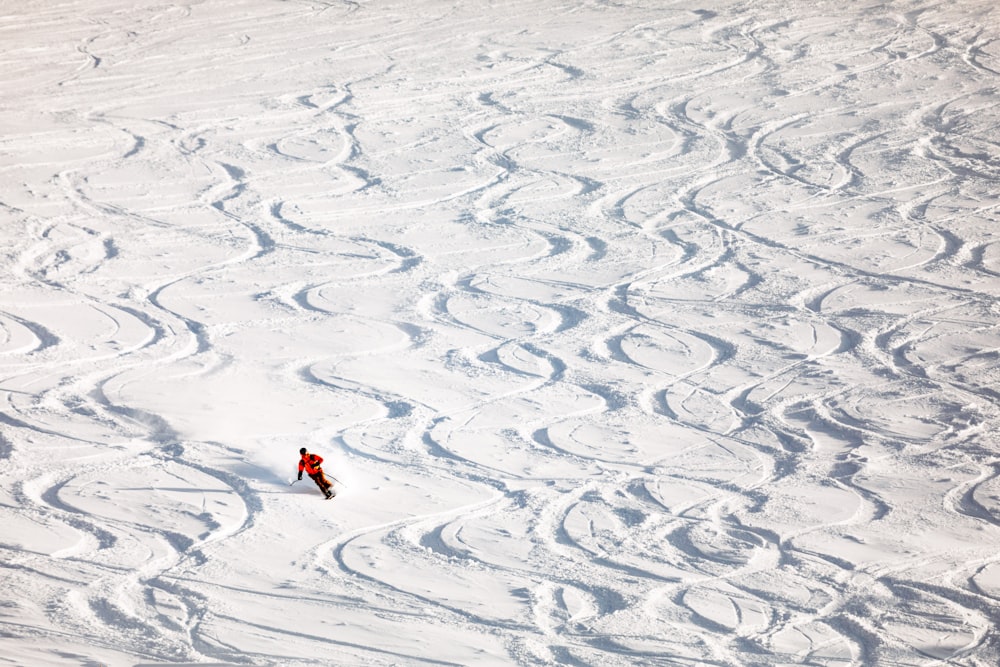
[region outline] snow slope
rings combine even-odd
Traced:
[[[505,0],[235,0],[181,4],[147,0],[6,1],[0,13],[0,239],[0,665],[801,665],[990,665],[1000,662],[1000,393],[1000,225],[1000,13],[989,0],[858,2],[811,0]],[[340,494],[327,503],[308,479],[290,486],[301,445],[325,457]]]

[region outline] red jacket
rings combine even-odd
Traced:
[[[300,473],[304,470],[311,476],[321,472],[321,464],[323,460],[319,455],[307,453],[301,457],[298,467],[299,473]]]

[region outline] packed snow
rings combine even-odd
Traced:
[[[996,666],[1000,659],[1000,84],[1000,12],[991,0],[707,0],[695,3],[666,0],[235,0],[173,4],[159,0],[5,1],[0,12],[0,239],[0,665],[142,667],[157,665],[427,665]],[[296,468],[301,446],[322,456],[339,495],[329,502]]]

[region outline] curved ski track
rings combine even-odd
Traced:
[[[996,665],[1000,608],[1000,375],[1000,245],[998,240],[1000,16],[984,2],[888,2],[840,11],[810,3],[619,3],[243,2],[232,8],[107,0],[14,13],[3,21],[5,63],[24,62],[38,42],[52,43],[44,67],[12,67],[4,77],[11,131],[0,142],[5,273],[0,306],[0,513],[4,526],[0,633],[21,659],[41,664],[225,663],[229,664]],[[287,482],[300,443],[328,455],[349,483],[331,506]]]

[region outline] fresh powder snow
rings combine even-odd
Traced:
[[[704,0],[233,0],[174,4],[168,0],[6,1],[0,13],[0,666],[395,665],[997,666],[1000,655],[1000,15],[993,0]],[[339,495],[330,502],[296,470],[300,446],[320,455]]]

